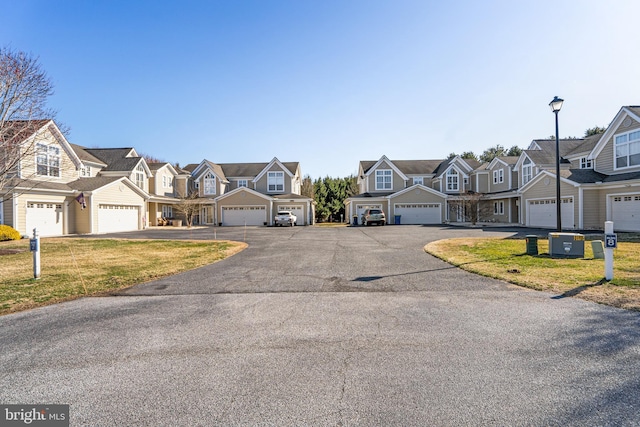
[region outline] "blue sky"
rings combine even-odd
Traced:
[[[555,123],[548,104],[556,94],[566,100],[560,115],[560,136],[582,136],[586,128],[608,125],[622,105],[640,105],[640,58],[635,40],[640,4],[637,0],[454,1],[333,1],[240,1],[57,1],[2,1],[0,44],[36,55],[56,87],[49,106],[58,111],[58,119],[71,128],[69,141],[89,147],[135,147],[138,152],[183,165],[207,159],[218,163],[286,161],[300,161],[303,175],[341,177],[356,173],[359,160],[378,160],[383,154],[392,159],[440,159],[453,152],[473,151],[477,154],[494,145],[527,147],[531,140],[555,134]]]

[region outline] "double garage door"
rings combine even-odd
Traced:
[[[236,206],[222,207],[222,225],[225,226],[263,225],[267,222],[266,205],[260,205],[256,206]]]
[[[106,233],[139,230],[139,206],[100,204],[98,210],[98,233]]]
[[[540,200],[528,200],[527,226],[533,227],[550,228],[554,228],[557,226],[556,215],[556,199],[542,199]],[[575,228],[574,221],[574,204],[572,198],[563,198],[561,202],[561,212],[562,228],[571,229]]]
[[[406,204],[395,204],[394,209],[395,215],[401,215],[400,222],[402,224],[439,224],[442,222],[441,217],[441,204],[437,203],[410,203]],[[395,223],[395,218],[388,218],[388,223]]]
[[[614,229],[621,231],[640,231],[640,194],[638,195],[615,196],[611,198],[611,211],[612,215],[611,217],[614,224]]]
[[[40,236],[55,236],[63,234],[63,213],[62,204],[39,202],[28,202],[26,212],[26,232],[31,237],[34,227]]]

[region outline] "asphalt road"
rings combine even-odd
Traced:
[[[520,230],[473,230],[443,227],[389,226],[333,228],[233,228],[184,231],[167,229],[121,234],[125,237],[247,240],[248,249],[214,265],[138,286],[116,296],[85,299],[0,317],[0,403],[70,403],[71,425],[112,426],[314,425],[483,426],[640,426],[640,314],[521,288],[458,270],[424,253],[422,247],[431,240],[465,235],[512,235]]]

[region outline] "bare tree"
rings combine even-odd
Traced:
[[[484,194],[471,191],[467,191],[448,200],[450,217],[452,214],[466,222],[470,222],[474,225],[483,218],[490,214],[488,204],[484,203],[485,198]]]
[[[202,203],[199,198],[197,192],[192,192],[185,197],[181,197],[178,204],[174,205],[174,210],[179,214],[184,217],[185,223],[188,228],[192,227],[193,223],[194,216],[199,212],[202,206]]]
[[[53,93],[53,85],[36,58],[27,53],[6,48],[0,48],[0,191],[1,193],[8,180],[17,176],[17,171],[20,160],[36,154],[37,142],[39,138],[38,132],[44,125],[55,117],[55,113],[46,107],[46,101]]]

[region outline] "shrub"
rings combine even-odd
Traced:
[[[0,225],[0,241],[16,240],[20,240],[21,236],[19,232],[13,228],[7,225]]]

